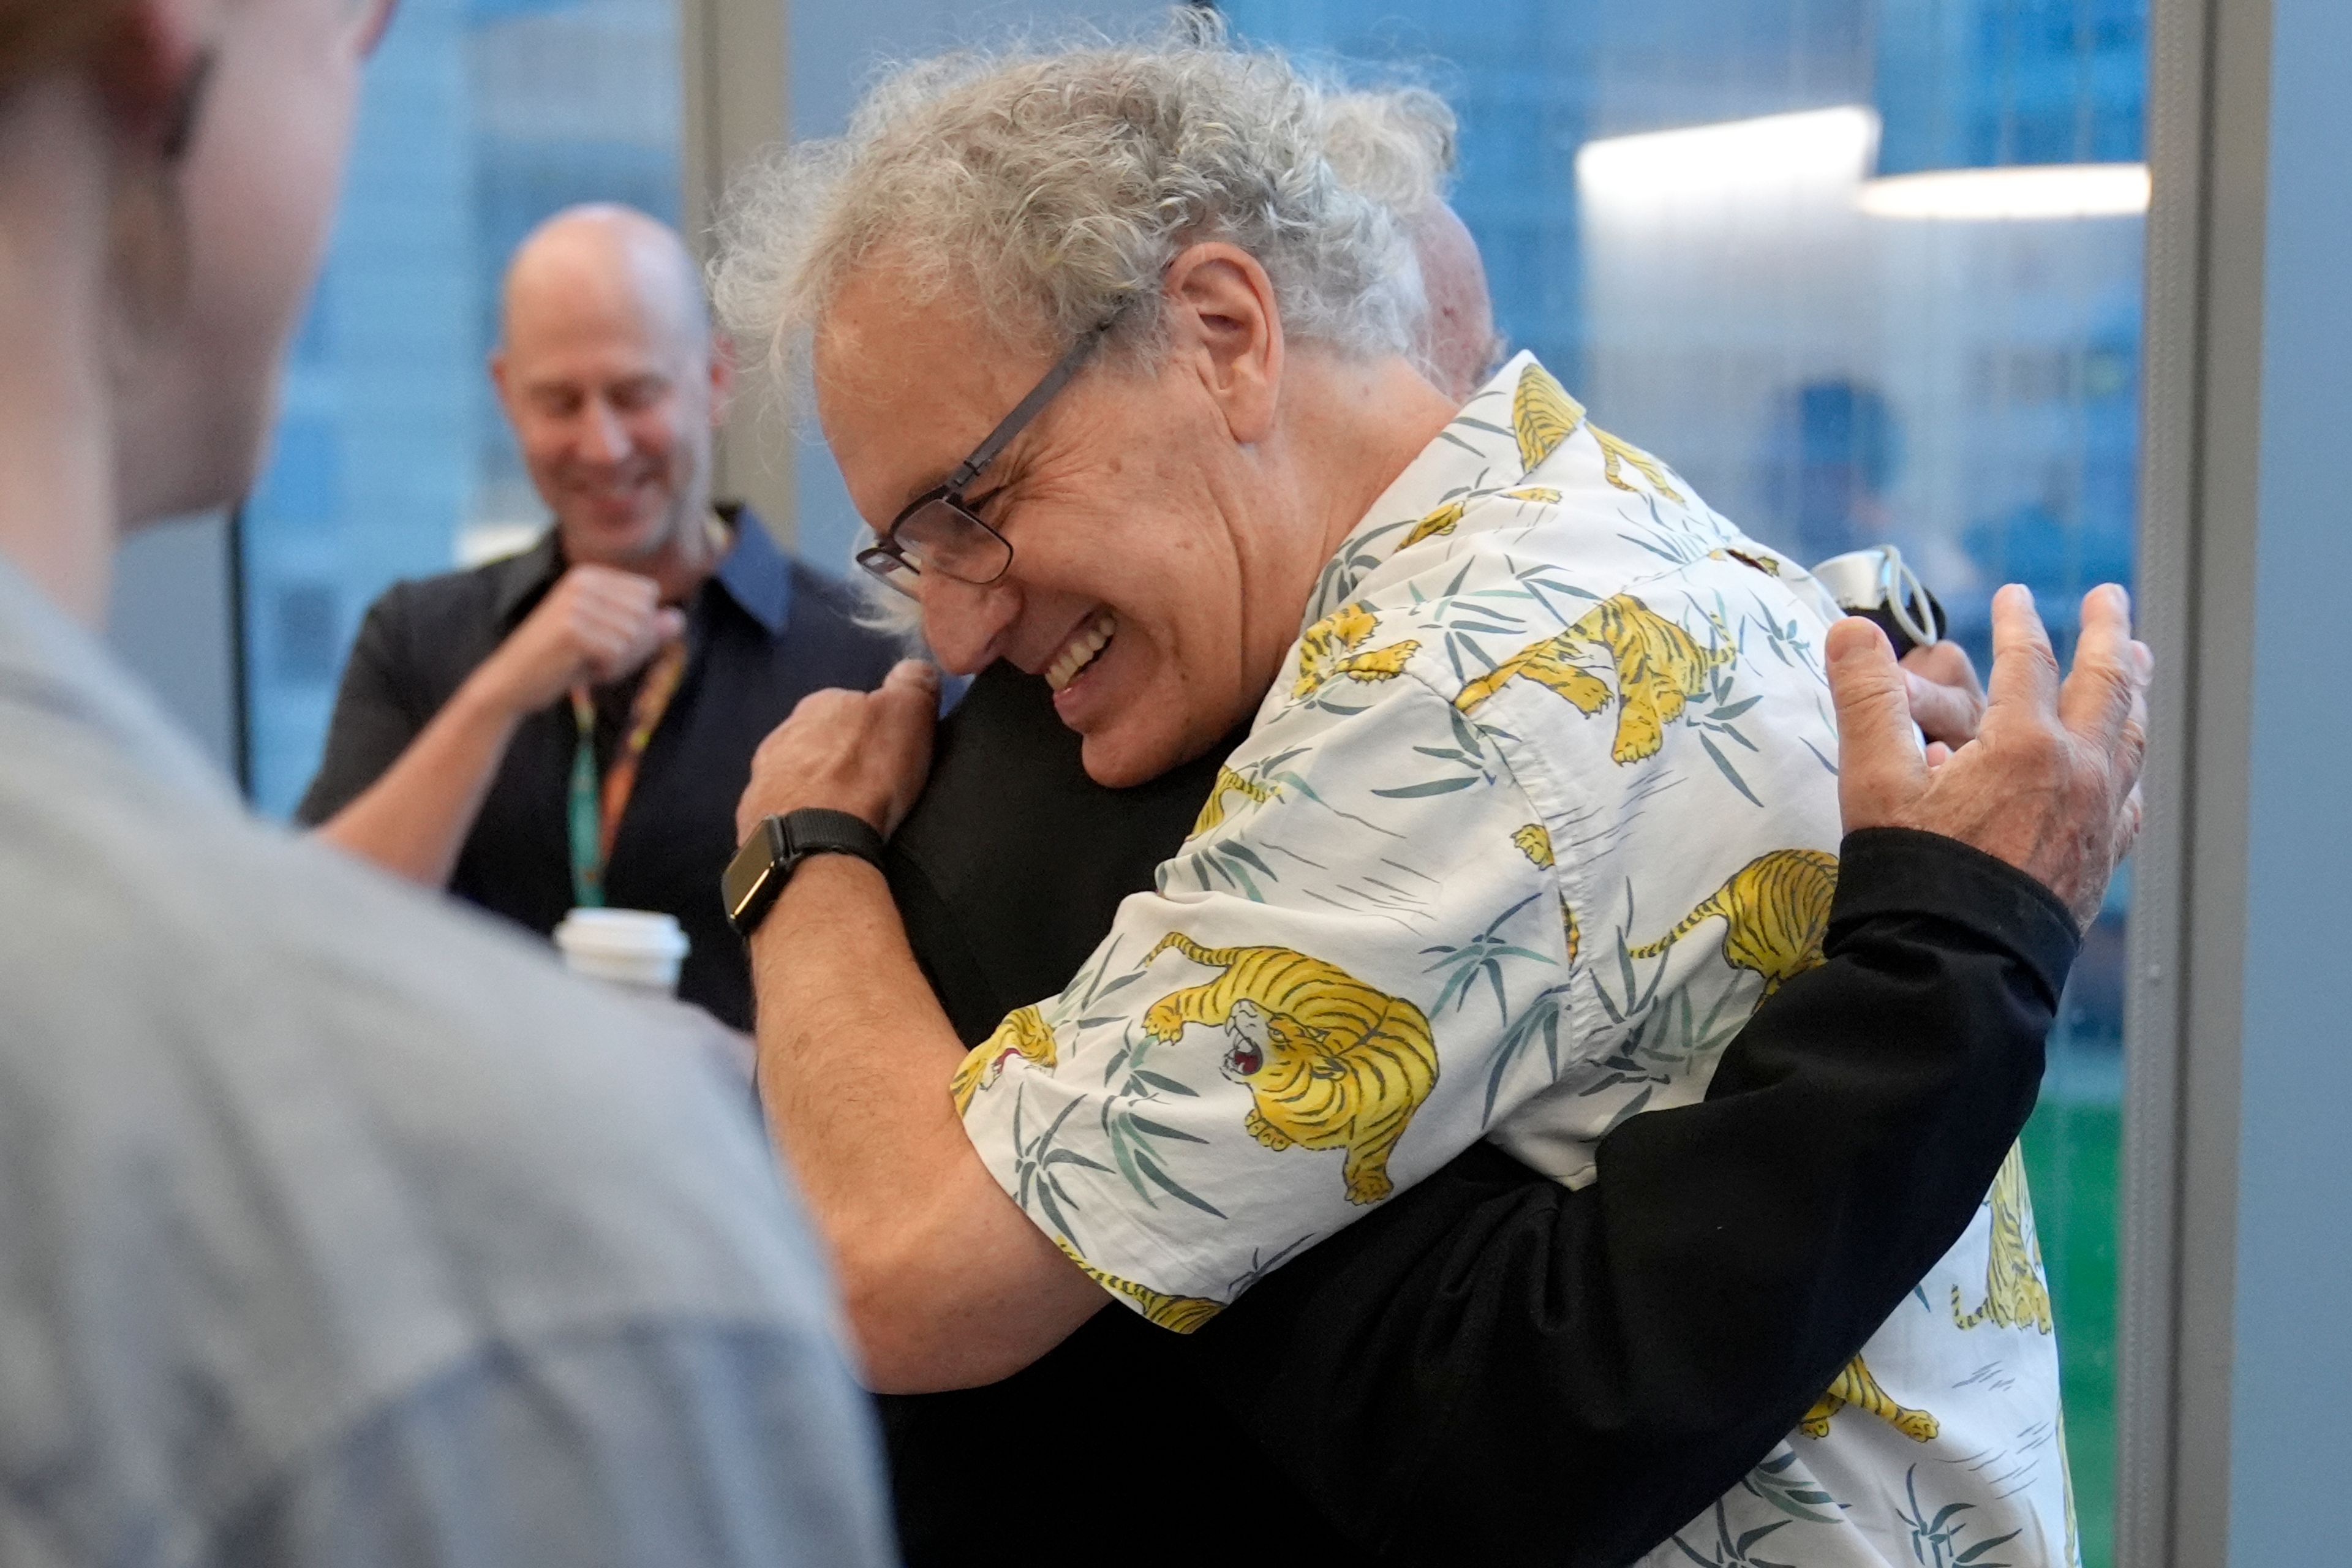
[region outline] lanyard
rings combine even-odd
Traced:
[[[687,647],[681,638],[665,646],[648,666],[632,704],[628,724],[610,770],[599,784],[594,742],[596,711],[589,689],[575,686],[570,694],[577,737],[569,795],[568,827],[575,904],[594,909],[604,906],[604,879],[618,827],[635,786],[643,756],[681,680],[687,662]]]

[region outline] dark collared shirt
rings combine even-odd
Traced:
[[[678,993],[738,1029],[751,1026],[752,1003],[744,951],[724,919],[718,881],[736,846],[734,811],[757,746],[806,694],[826,688],[873,689],[900,655],[895,638],[856,623],[849,587],[782,554],[749,510],[729,509],[738,542],[688,607],[689,665],[647,752],[616,837],[604,883],[609,904],[675,914],[691,942]],[[296,814],[306,826],[328,820],[383,775],[459,687],[536,606],[567,567],[552,530],[530,552],[472,570],[395,584],[369,609],[344,675],[320,771]],[[577,735],[569,701],[560,700],[519,726],[454,869],[451,891],[545,936],[574,904],[565,812]],[[598,760],[608,766],[626,717],[635,678],[598,692]]]

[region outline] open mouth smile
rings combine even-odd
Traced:
[[[1117,619],[1108,609],[1098,610],[1081,624],[1045,668],[1045,678],[1052,690],[1061,692],[1079,678],[1112,642],[1117,633]]]

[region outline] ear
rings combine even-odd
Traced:
[[[196,129],[211,65],[210,43],[218,30],[218,0],[133,0],[89,58],[89,68],[100,97],[127,141],[142,151],[165,158],[177,158]]]
[[[499,402],[511,416],[513,409],[512,391],[510,384],[509,356],[505,347],[502,343],[488,356],[487,367]]]
[[[739,375],[734,346],[729,338],[722,334],[713,337],[709,355],[710,422],[714,431],[723,428],[730,408]]]
[[[1196,366],[1204,386],[1219,405],[1235,442],[1254,445],[1273,430],[1285,357],[1283,331],[1270,279],[1255,258],[1228,242],[1209,242],[1192,246],[1176,258],[1164,274],[1163,293],[1175,357]]]

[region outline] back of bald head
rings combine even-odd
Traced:
[[[1458,160],[1457,122],[1443,100],[1425,89],[1409,87],[1380,90],[1332,92],[1322,101],[1325,155],[1340,182],[1387,206],[1404,223],[1413,243],[1427,303],[1417,356],[1434,384],[1456,400],[1467,400],[1492,368],[1496,344],[1488,285],[1476,244],[1446,199]]]
[[[619,205],[597,204],[569,208],[544,221],[526,237],[509,263],[501,293],[501,341],[509,349],[541,331],[563,331],[581,318],[634,315],[685,353],[706,361],[712,347],[711,318],[699,268],[677,231],[643,212]]]

